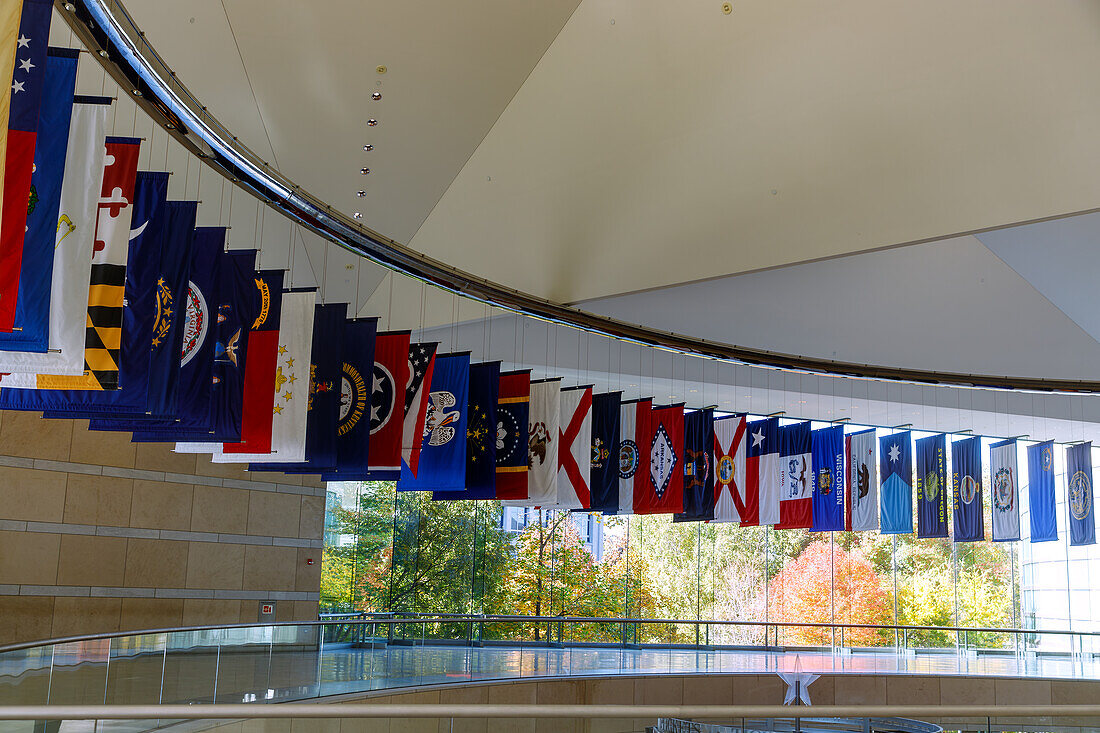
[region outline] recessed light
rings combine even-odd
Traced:
[[[371,94],[372,98],[374,101],[378,101],[382,99],[382,95],[381,92],[375,92]]]
[[[356,192],[357,197],[361,198],[366,196],[366,191],[364,190],[360,190]]]
[[[371,144],[366,144],[364,145],[363,146],[363,150],[368,152],[373,150],[373,145]]]
[[[101,49],[96,53],[102,57],[107,58],[109,53],[105,50]]]
[[[377,119],[373,118],[370,118],[367,122],[368,126],[376,126],[378,123]]]
[[[354,212],[353,217],[358,220],[362,218],[362,216],[361,212]]]
[[[133,91],[132,89],[132,94],[139,97],[142,96],[142,92],[138,89],[134,89]]]
[[[370,173],[370,169],[366,167],[362,167],[364,168],[361,168],[361,173],[362,175],[366,175]]]

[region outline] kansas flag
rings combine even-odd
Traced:
[[[1078,546],[1095,544],[1095,524],[1093,506],[1091,442],[1066,446],[1066,476],[1070,519],[1069,524],[1071,545]]]
[[[397,489],[401,491],[418,490],[460,490],[465,489],[467,409],[470,373],[470,353],[436,355],[417,475],[413,477],[407,465],[403,464]]]
[[[917,457],[917,478],[918,538],[943,538],[948,536],[947,519],[946,441],[944,434],[939,434],[916,441]]]
[[[1029,490],[1029,499],[1031,538],[1032,543],[1058,540],[1058,535],[1055,508],[1056,504],[1053,459],[1053,440],[1027,447]]]
[[[880,506],[881,524],[880,533],[885,534],[909,534],[913,532],[912,500],[912,469],[911,436],[909,430],[880,438],[880,475],[881,479]]]
[[[955,542],[979,541],[984,539],[981,453],[980,438],[976,436],[952,443],[953,486],[953,509]]]
[[[813,495],[813,518],[812,531],[841,531],[845,529],[845,466],[843,426],[838,425],[812,432],[812,465],[815,478],[815,489]]]

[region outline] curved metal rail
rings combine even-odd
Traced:
[[[129,90],[141,108],[174,138],[213,169],[296,222],[340,246],[391,269],[454,293],[520,314],[614,338],[684,354],[787,371],[912,383],[1047,392],[1100,393],[1100,381],[1013,377],[921,370],[814,358],[716,342],[600,316],[504,286],[429,257],[360,224],[302,188],[263,161],[214,118],[155,51],[119,0],[55,0],[69,26],[123,90]]]

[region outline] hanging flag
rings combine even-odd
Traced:
[[[38,378],[39,389],[89,389],[112,390],[119,388],[119,369],[126,263],[131,224],[140,139],[108,137],[106,141],[106,157],[95,232],[88,299],[84,374],[79,377],[55,377],[44,374]]]
[[[219,286],[224,262],[228,266],[230,254],[223,252],[225,227],[200,227],[193,230],[184,294],[177,301],[179,310],[176,316],[179,332],[170,338],[174,349],[178,343],[178,350],[170,354],[155,353],[155,359],[174,359],[178,368],[175,386],[170,391],[175,395],[174,402],[165,406],[173,414],[160,420],[150,421],[134,427],[133,441],[138,442],[176,441],[191,438],[212,439],[215,422],[213,401],[214,381],[213,375],[214,347],[216,330],[215,313],[220,299]],[[108,424],[93,419],[91,429],[109,429]]]
[[[376,337],[370,413],[370,447],[368,480],[397,481],[400,477],[402,438],[404,411],[404,388],[409,381],[410,332],[383,332]]]
[[[617,513],[619,493],[618,452],[620,441],[620,423],[621,391],[592,395],[592,423],[590,469],[590,480],[591,510],[611,514]]]
[[[413,477],[407,466],[403,466],[401,478],[397,485],[398,491],[451,490],[465,489],[466,469],[466,447],[467,415],[470,374],[470,353],[436,355],[432,378],[417,476]]]
[[[881,534],[909,534],[913,533],[912,498],[912,472],[911,434],[909,430],[880,438],[880,471],[881,487],[880,500]]]
[[[45,353],[0,352],[0,374],[0,387],[37,388],[37,374],[81,375],[84,369],[85,327],[98,196],[103,175],[105,152],[103,136],[111,99],[76,97],[66,151],[65,174],[63,178],[53,253],[54,264],[51,278],[48,333],[49,351]]]
[[[743,416],[730,416],[714,420],[714,441],[715,493],[714,520],[720,522],[741,522],[745,526],[757,526],[759,514],[759,494],[748,492],[747,471],[747,419]]]
[[[948,538],[947,510],[946,440],[944,435],[938,434],[916,441],[916,484],[918,515],[918,538]]]
[[[0,78],[12,78],[15,66],[15,55],[12,51],[18,49],[23,40],[23,36],[19,33],[20,19],[22,9],[20,3],[10,2],[0,3],[0,47],[8,50],[0,54]],[[7,130],[9,125],[10,115],[11,94],[0,94],[0,129]],[[1,135],[0,140],[0,159],[6,158],[7,135]],[[0,184],[3,183],[4,168],[0,167]]]
[[[715,438],[713,409],[708,408],[685,413],[684,419],[683,486],[684,503],[682,512],[675,517],[673,521],[708,521],[715,518],[715,503],[714,474],[711,461]]]
[[[869,429],[849,435],[848,468],[846,478],[848,487],[847,500],[850,506],[849,519],[849,529],[853,531],[865,531],[879,529],[879,509],[877,467],[877,442],[875,429]]]
[[[515,500],[522,501],[528,499],[528,471],[527,458],[530,391],[531,385],[529,370],[501,373],[496,411],[496,459],[495,498],[499,500]]]
[[[417,476],[419,459],[428,403],[428,398],[438,343],[410,344],[409,357],[409,380],[404,393],[404,416],[401,454],[402,466],[407,467],[413,477]]]
[[[237,250],[228,252],[228,258],[223,261],[218,289],[219,299],[216,317],[217,332],[214,344],[213,389],[214,429],[213,437],[215,442],[231,442],[240,440],[244,405],[244,378],[250,347],[251,325],[259,314],[255,309],[256,304],[255,269],[257,250]]]
[[[785,486],[781,468],[779,430],[779,419],[774,417],[749,423],[746,429],[749,442],[746,448],[746,496],[758,496],[758,525],[777,525],[780,521],[780,502],[783,495]],[[742,526],[752,526],[743,520]]]
[[[683,510],[683,479],[684,413],[682,404],[652,408],[648,421],[644,455],[648,454],[648,462],[643,462],[643,468],[648,469],[640,492],[636,490],[634,509],[635,514],[674,514]]]
[[[1048,441],[1027,447],[1031,543],[1053,541],[1058,539],[1057,523],[1055,509],[1056,503],[1053,458],[1053,441]]]
[[[356,477],[368,470],[369,447],[371,376],[373,372],[375,340],[377,329],[377,318],[356,318],[345,321],[339,389],[340,397],[336,444],[337,461],[335,470],[321,474],[324,481],[344,480],[344,476]]]
[[[456,491],[433,491],[433,500],[483,500],[495,498],[496,450],[495,432],[496,416],[496,407],[500,377],[500,362],[472,364],[470,370],[466,417],[466,471],[464,488]]]
[[[1068,500],[1070,544],[1074,546],[1095,545],[1095,522],[1093,514],[1092,465],[1091,452],[1091,442],[1066,446],[1066,473]]]
[[[28,214],[28,194],[31,190],[37,134],[39,129],[41,102],[46,84],[47,52],[52,5],[48,0],[23,0],[11,87],[3,186],[3,202],[0,217],[0,332],[12,332],[18,299],[24,240]]]
[[[813,496],[815,489],[815,479],[812,466],[812,441],[810,423],[807,421],[779,428],[781,497],[780,498],[780,522],[776,525],[776,529],[786,529],[809,528],[813,526]]]
[[[845,527],[845,463],[843,426],[838,425],[812,432],[812,466],[815,486],[812,498],[812,531],[818,532],[829,531],[843,531]]]
[[[526,501],[506,502],[510,505],[551,507],[557,502],[558,438],[561,414],[560,401],[560,378],[544,380],[532,380],[530,390],[528,437],[528,497]]]
[[[277,360],[274,382],[274,399],[271,422],[271,450],[266,453],[213,453],[213,462],[301,462],[305,460],[305,447],[308,394],[310,387],[309,370],[316,296],[315,289],[286,291],[282,293]]]
[[[591,504],[590,484],[591,479],[592,403],[592,386],[565,388],[560,391],[560,414],[557,489],[557,506],[572,509],[589,508]]]
[[[1017,447],[1014,438],[994,443],[990,449],[991,501],[992,505],[992,538],[993,542],[1020,541],[1020,531]]]
[[[641,493],[644,482],[648,480],[643,459],[645,452],[640,447],[645,445],[644,437],[648,432],[647,423],[652,407],[652,398],[621,402],[620,411],[620,442],[618,448],[618,474],[619,484],[618,515],[632,515],[636,495]]]
[[[45,353],[49,345],[49,316],[56,235],[61,191],[72,113],[78,49],[49,49],[46,75],[31,179],[17,300],[13,328],[10,333],[0,333],[0,350],[15,350]]]
[[[306,394],[306,424],[304,462],[300,463],[250,463],[249,471],[281,471],[289,473],[321,473],[334,470],[336,466],[336,434],[340,408],[340,385],[344,329],[347,307],[346,302],[315,305]]]
[[[955,542],[984,541],[982,474],[980,437],[976,436],[952,442],[952,506]]]

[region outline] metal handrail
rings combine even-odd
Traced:
[[[513,289],[436,260],[364,226],[308,192],[261,159],[209,113],[146,40],[142,31],[118,0],[54,0],[66,22],[104,68],[167,133],[224,177],[267,203],[287,217],[348,250],[398,272],[456,294],[514,312],[606,336],[684,354],[787,371],[913,383],[1045,392],[1100,393],[1100,381],[1012,377],[910,369],[815,358],[723,343],[643,326],[595,314]]]
[[[475,614],[423,614],[410,612],[405,614],[388,613],[352,619],[270,622],[272,623],[244,623],[191,627],[169,627],[72,636],[0,646],[0,653],[38,647],[125,637],[251,628],[350,626],[384,625],[389,626],[415,624],[468,622],[489,623],[585,623],[664,625],[711,625],[745,627],[839,629],[860,629],[914,632],[960,632],[1100,637],[1100,631],[1079,631],[1060,629],[1043,629],[947,626],[886,625],[847,623],[727,620],[564,616],[485,615]]]

